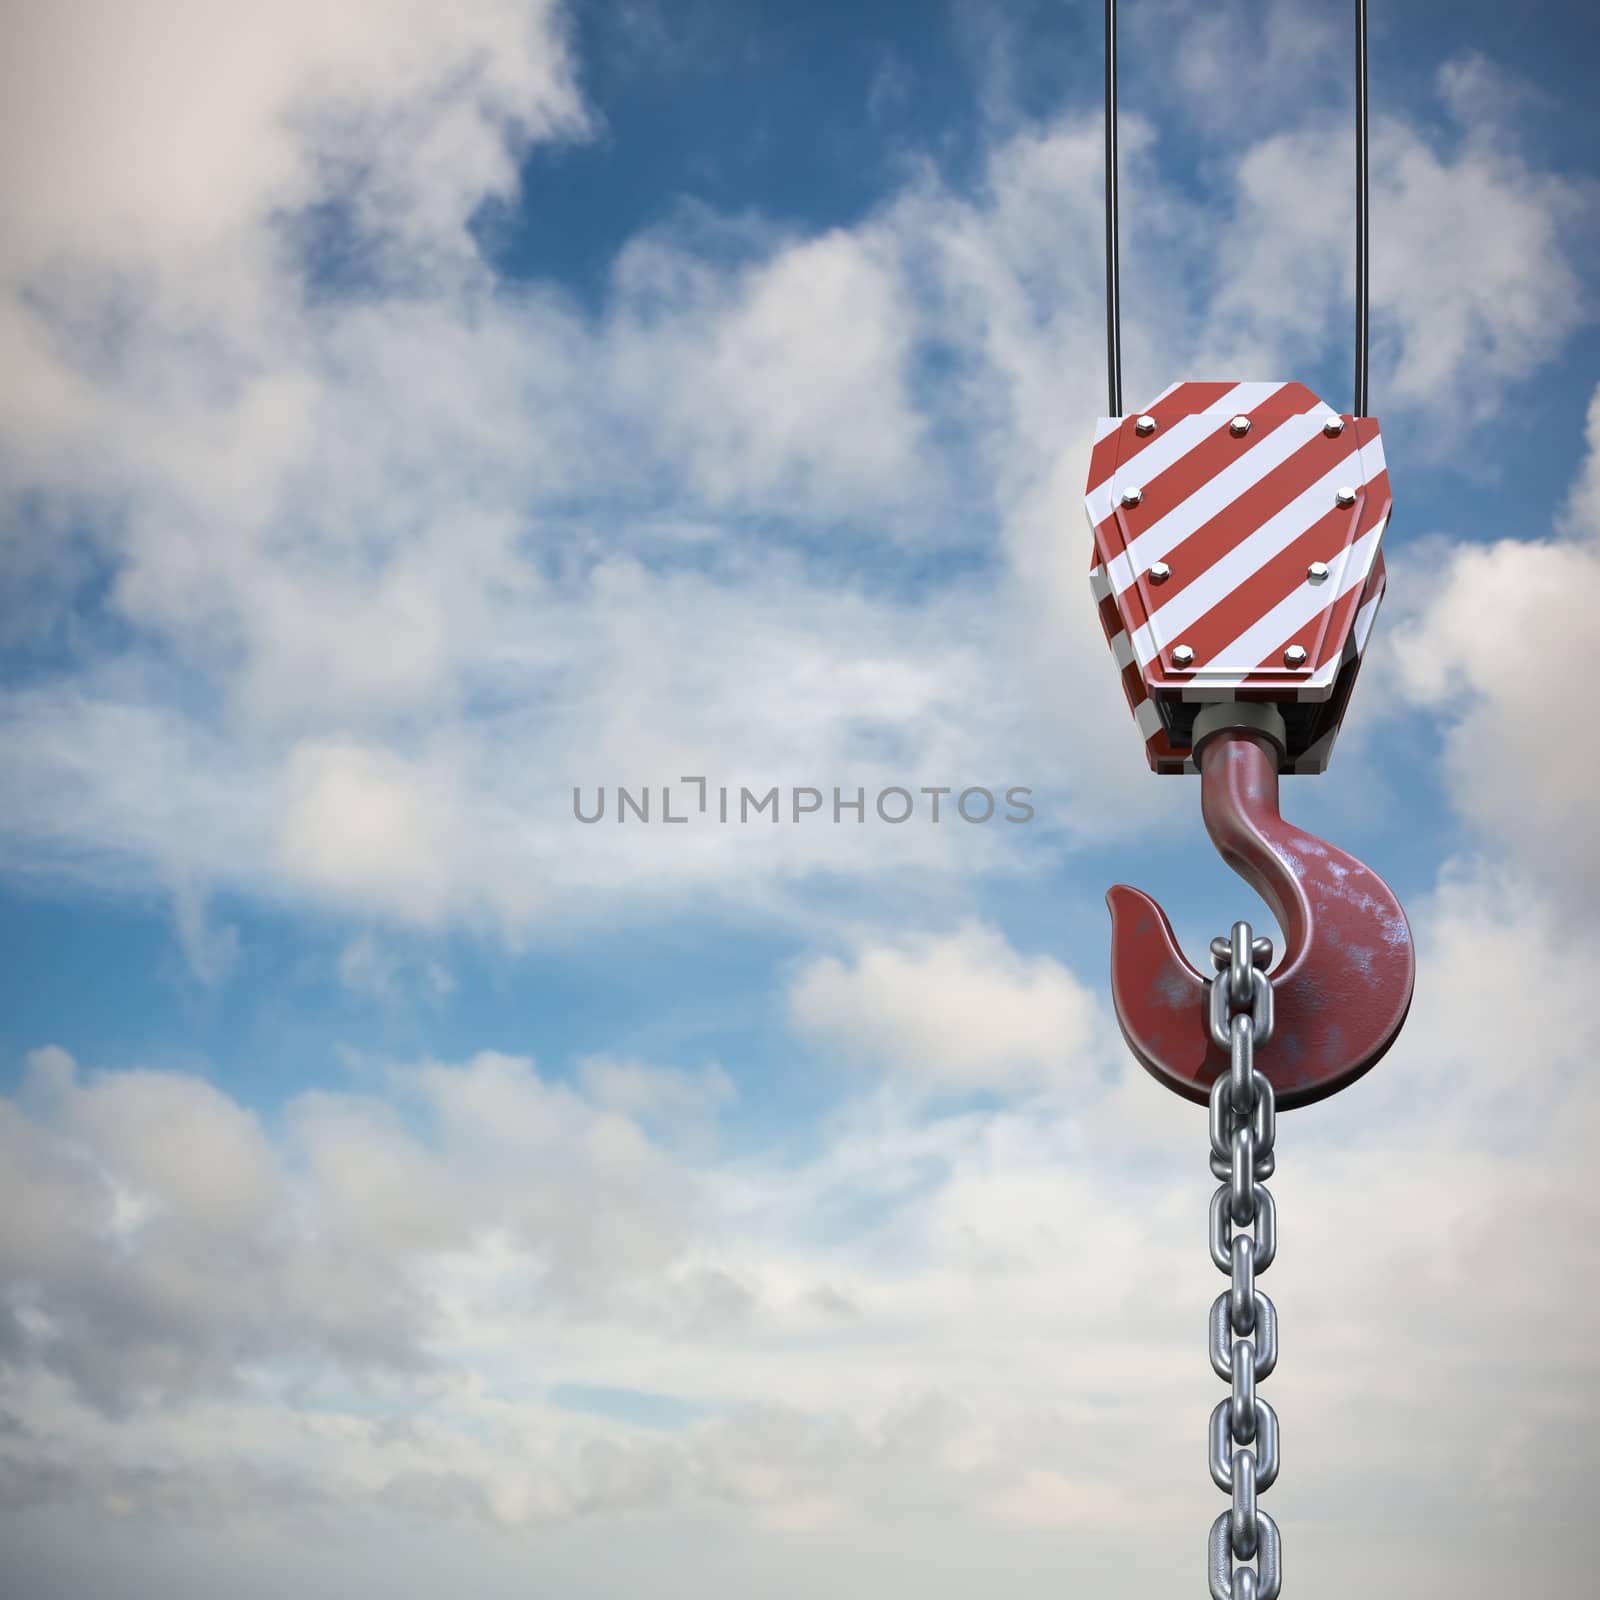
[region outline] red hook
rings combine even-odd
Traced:
[[[1279,813],[1277,744],[1264,732],[1233,726],[1211,733],[1198,748],[1204,822],[1223,860],[1259,893],[1277,919],[1287,941],[1283,957],[1271,975],[1275,1007],[1274,1031],[1256,1059],[1283,1109],[1314,1103],[1348,1085],[1374,1066],[1397,1037],[1411,1004],[1416,965],[1409,927],[1397,897],[1376,873],[1352,856],[1283,821]],[[1128,1045],[1151,1074],[1187,1099],[1205,1103],[1214,1078],[1229,1071],[1229,1052],[1212,1041],[1208,1023],[1208,981],[1182,955],[1165,912],[1144,892],[1119,884],[1106,895],[1112,919],[1111,978],[1115,1010]]]

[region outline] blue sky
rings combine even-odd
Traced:
[[[246,22],[173,0],[124,14],[91,4],[4,8],[7,240],[0,248],[0,561],[5,562],[0,1009],[0,1508],[24,1593],[170,1593],[175,1565],[256,1593],[427,1592],[432,1561],[463,1563],[485,1592],[642,1593],[665,1561],[700,1593],[803,1593],[845,1570],[952,1595],[981,1556],[1022,1596],[1132,1558],[1131,1593],[1165,1593],[1215,1513],[1199,1470],[1206,1387],[1203,1133],[1125,1054],[1105,1000],[1106,886],[1130,881],[1160,898],[1190,949],[1259,906],[1204,842],[1195,784],[1148,774],[1088,597],[1080,491],[1102,395],[1098,6],[293,3]],[[1553,1593],[1597,1553],[1572,1506],[1517,1498],[1536,1460],[1592,1474],[1595,1392],[1588,1136],[1600,1118],[1579,1045],[1600,878],[1579,673],[1600,568],[1594,43],[1569,6],[1374,5],[1374,398],[1395,488],[1388,596],[1331,772],[1285,784],[1285,813],[1373,863],[1409,906],[1422,969],[1403,1044],[1351,1094],[1286,1119],[1279,1307],[1297,1329],[1277,1382],[1294,1465],[1275,1494],[1304,1593],[1356,1572],[1348,1531],[1400,1499],[1416,1537],[1361,1550],[1425,1595],[1497,1593],[1526,1550],[1460,1555],[1463,1525],[1534,1527]],[[1342,8],[1124,4],[1126,389],[1134,401],[1181,377],[1296,378],[1346,409],[1351,365],[1350,20]],[[1032,822],[577,824],[572,788],[683,785],[689,773],[735,787],[1028,786]],[[1413,1367],[1365,1474],[1352,1415]],[[1476,1397],[1491,1374],[1517,1394],[1485,1439]],[[1440,1467],[1465,1438],[1482,1447],[1446,1494]],[[1515,1260],[1504,1228],[1560,1214]],[[1530,1334],[1549,1364],[1504,1372]]]

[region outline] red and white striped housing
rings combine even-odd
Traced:
[[[1085,503],[1095,542],[1090,585],[1153,771],[1194,772],[1190,730],[1202,704],[1220,701],[1272,702],[1283,715],[1290,742],[1283,771],[1314,774],[1325,770],[1385,584],[1380,541],[1390,515],[1391,497],[1377,419],[1340,416],[1299,383],[1190,382],[1173,385],[1141,414],[1099,419]]]

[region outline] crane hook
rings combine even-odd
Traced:
[[[1365,863],[1281,819],[1278,790],[1282,720],[1270,706],[1208,707],[1195,726],[1204,823],[1223,860],[1255,889],[1279,921],[1287,947],[1271,978],[1276,1022],[1258,1061],[1284,1109],[1315,1102],[1343,1088],[1373,1067],[1397,1037],[1411,1004],[1416,964],[1409,926],[1394,892]],[[1149,895],[1120,884],[1106,894],[1112,922],[1111,978],[1114,1006],[1124,1037],[1147,1071],[1178,1093],[1203,1104],[1216,1077],[1229,1071],[1229,1053],[1213,1041],[1207,1022],[1209,981],[1183,957],[1166,914]]]

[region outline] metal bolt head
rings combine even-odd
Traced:
[[[1353,487],[1347,485],[1337,488],[1335,498],[1339,507],[1348,509],[1356,504],[1357,490]]]
[[[1167,563],[1158,561],[1149,568],[1148,578],[1151,583],[1157,585],[1165,583],[1171,577],[1171,569]]]
[[[1327,580],[1329,573],[1328,565],[1321,561],[1312,561],[1307,568],[1307,580],[1314,585],[1319,585]]]
[[[1297,644],[1287,647],[1283,657],[1286,667],[1297,668],[1304,666],[1307,659],[1307,652],[1305,648]]]
[[[1229,424],[1229,432],[1236,438],[1245,436],[1251,429],[1251,420],[1248,416],[1240,415],[1234,417]]]
[[[1171,658],[1175,667],[1186,668],[1193,664],[1194,652],[1192,648],[1183,644],[1178,644],[1172,649]]]
[[[1120,498],[1123,506],[1131,508],[1141,504],[1143,496],[1142,489],[1131,486],[1122,490]]]
[[[1345,426],[1344,418],[1338,416],[1331,416],[1324,422],[1322,431],[1326,437],[1337,438],[1342,434]]]
[[[1156,420],[1152,415],[1144,414],[1138,417],[1135,422],[1135,432],[1142,437],[1147,437],[1155,432],[1158,425]]]

